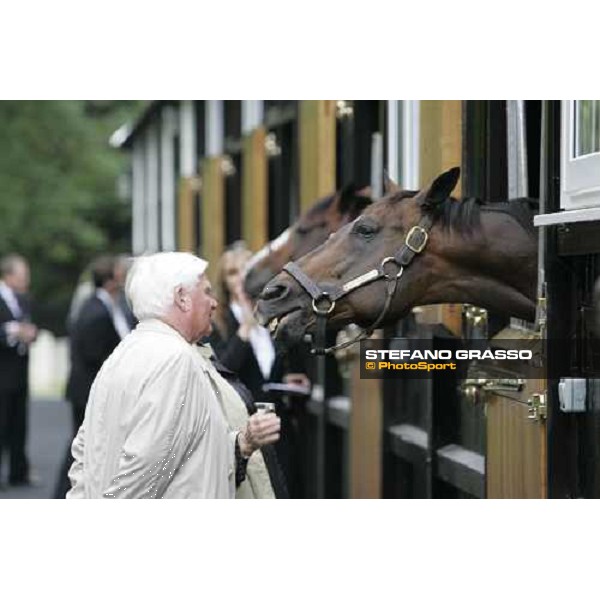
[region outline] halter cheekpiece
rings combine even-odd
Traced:
[[[399,280],[416,255],[420,254],[428,243],[429,233],[434,222],[432,216],[427,214],[422,217],[419,223],[411,228],[405,238],[402,246],[394,255],[383,258],[378,268],[374,269],[356,277],[330,292],[322,290],[313,280],[309,278],[295,262],[289,262],[283,268],[309,295],[312,299],[312,306],[313,312],[316,316],[316,344],[312,351],[315,354],[328,354],[353,344],[369,337],[383,320],[388,311]],[[337,301],[355,290],[380,279],[384,279],[387,283],[385,300],[383,308],[374,323],[353,339],[338,345],[325,348],[325,334],[327,319],[334,309]]]

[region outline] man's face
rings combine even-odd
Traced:
[[[6,284],[10,287],[17,293],[23,294],[28,293],[30,281],[30,275],[28,266],[25,262],[19,261],[14,264],[12,272],[6,275],[4,279]]]
[[[120,290],[124,289],[127,273],[127,267],[122,263],[117,263],[114,270],[114,279],[117,289]]]
[[[207,277],[201,276],[197,285],[190,292],[192,307],[190,316],[192,323],[193,332],[196,340],[201,338],[210,334],[212,329],[212,315],[218,304],[214,297],[211,285]]]
[[[105,281],[102,287],[110,294],[114,296],[124,288],[124,283],[126,275],[126,271],[118,266],[116,266],[113,271],[113,276],[109,279]]]

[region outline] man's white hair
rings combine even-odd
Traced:
[[[207,261],[188,253],[178,252],[165,252],[135,258],[126,280],[125,289],[126,295],[135,316],[140,321],[150,318],[159,318],[165,316],[172,306],[175,298],[174,292],[180,285],[189,291],[196,285],[208,266]]]

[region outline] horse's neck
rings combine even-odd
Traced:
[[[533,230],[526,229],[516,221],[505,214],[499,218],[499,212],[481,212],[481,229],[471,237],[466,236],[457,243],[452,244],[449,257],[452,268],[445,274],[449,285],[458,301],[468,302],[493,309],[504,309],[509,312],[522,315],[530,310],[536,296],[537,278],[537,242]]]

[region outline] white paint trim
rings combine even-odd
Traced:
[[[389,100],[387,103],[387,157],[386,168],[388,177],[395,182],[399,182],[399,159],[400,137],[399,110],[399,100]]]
[[[507,124],[507,150],[508,192],[508,199],[527,197],[529,192],[527,165],[526,137],[525,108],[525,104],[523,100],[508,100],[506,104]]]
[[[567,210],[555,213],[550,213],[534,216],[534,226],[539,227],[566,223],[600,221],[600,207],[594,207],[596,208],[575,209]],[[597,190],[600,195],[600,188]]]
[[[383,135],[379,132],[372,133],[371,144],[371,192],[373,198],[379,198],[383,196]]]
[[[241,124],[242,134],[249,134],[263,123],[264,117],[264,100],[242,100],[241,115],[242,122]]]
[[[162,111],[161,121],[160,159],[161,215],[161,251],[176,251],[176,229],[175,225],[176,203],[176,179],[174,159],[174,151],[175,137],[177,130],[177,116],[172,106],[165,106]]]
[[[402,120],[402,163],[400,183],[402,188],[417,190],[420,186],[420,101],[416,100],[403,101]]]
[[[145,206],[144,202],[145,192],[145,167],[143,139],[140,138],[133,143],[132,156],[132,253],[137,256],[143,254],[145,250]]]
[[[180,121],[180,176],[185,178],[194,177],[197,173],[197,152],[196,119],[195,109],[193,101],[181,101],[179,113]]]
[[[222,100],[208,100],[206,103],[206,156],[211,157],[222,155],[224,150],[224,113]]]
[[[160,166],[159,161],[159,150],[158,127],[156,123],[149,124],[145,135],[146,141],[146,151],[145,155],[146,163],[146,193],[145,197],[146,209],[146,250],[152,252],[159,251],[159,170]]]

